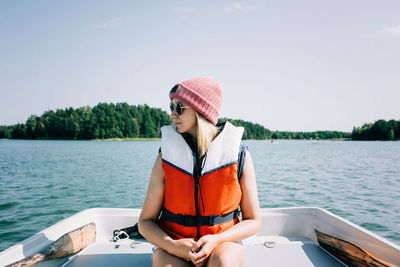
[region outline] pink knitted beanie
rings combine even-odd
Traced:
[[[177,98],[181,99],[202,115],[207,119],[214,125],[216,125],[218,120],[219,114],[222,104],[223,99],[222,94],[222,89],[219,83],[210,78],[204,77],[199,77],[197,78],[193,78],[182,82],[173,87],[169,95],[170,99]]]

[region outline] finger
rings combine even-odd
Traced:
[[[203,237],[201,237],[197,242],[198,247],[199,247],[203,246],[206,242],[206,239]]]
[[[190,256],[190,261],[196,266],[203,266],[207,257],[204,257],[200,259],[197,257],[195,257],[195,253],[191,253]]]
[[[197,253],[190,252],[189,254],[190,258],[190,259],[193,263],[194,265],[199,259],[199,257]]]
[[[194,253],[198,250],[200,249],[200,248],[197,243],[193,243],[195,244],[192,244],[192,246],[190,250],[190,251]]]
[[[195,244],[197,242],[193,239],[188,238],[186,239],[179,239],[182,241],[186,243],[187,243],[187,242],[191,244]]]
[[[192,263],[196,266],[203,266],[207,257],[205,257],[198,259],[193,259],[193,257],[191,257],[191,259]]]
[[[200,259],[199,259],[193,263],[196,265],[199,266],[205,265],[204,264],[208,257],[204,257]]]
[[[190,260],[195,266],[195,263],[196,259],[194,258],[194,254],[190,252],[189,255]]]
[[[194,252],[198,253],[202,247],[203,246],[206,244],[206,240],[202,239],[199,239],[193,247],[192,252]]]
[[[203,260],[208,257],[210,253],[208,247],[204,246],[196,253],[194,253],[193,258],[195,261],[196,262]]]
[[[200,239],[196,242],[194,241],[192,249],[192,252],[198,252],[205,243],[205,241],[201,239]]]

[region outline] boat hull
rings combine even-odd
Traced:
[[[400,247],[391,242],[323,209],[310,207],[261,209],[262,225],[258,234],[243,240],[243,245],[246,251],[247,266],[343,266],[343,262],[332,255],[319,245],[315,230],[322,232],[357,245],[367,251],[372,252],[381,259],[395,266],[400,264]],[[57,240],[64,235],[84,225],[94,222],[96,226],[96,235],[95,242],[75,255],[42,262],[34,266],[137,266],[151,266],[151,255],[153,246],[145,241],[128,239],[112,242],[113,230],[119,229],[134,225],[138,220],[140,213],[140,209],[122,209],[97,208],[85,210],[69,217],[0,253],[0,262],[3,267],[47,249]]]

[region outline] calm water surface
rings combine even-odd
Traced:
[[[106,142],[84,141],[46,141],[0,140],[0,251],[83,209],[98,207],[127,208],[141,208],[143,203],[152,166],[160,145],[160,141],[124,141]],[[400,245],[400,142],[280,141],[274,145],[267,141],[245,141],[252,155],[256,171],[259,196],[261,207],[315,206],[324,208]]]

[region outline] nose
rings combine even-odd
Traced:
[[[176,119],[174,118],[178,118],[178,114],[177,114],[175,109],[174,109],[170,116],[172,117],[170,118]]]

